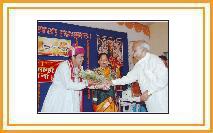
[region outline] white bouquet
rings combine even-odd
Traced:
[[[81,77],[86,80],[91,80],[96,83],[100,83],[98,84],[103,83],[106,81],[106,80],[104,76],[105,75],[100,75],[97,73],[91,70],[89,70],[83,71],[83,69],[80,73],[80,77]]]

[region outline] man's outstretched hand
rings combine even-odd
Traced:
[[[140,97],[140,101],[147,101],[150,95],[148,95],[148,90],[145,91],[145,93],[144,91]]]

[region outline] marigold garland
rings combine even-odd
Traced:
[[[133,29],[137,32],[143,32],[145,35],[150,36],[150,31],[148,26],[146,25],[140,24],[142,23],[134,22],[117,22],[117,24],[122,26],[123,25],[127,27],[129,29]]]

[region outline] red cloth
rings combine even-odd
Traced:
[[[84,54],[85,52],[83,47],[79,46],[75,46],[74,48],[69,50],[68,52],[68,56],[71,56],[80,54]]]
[[[69,60],[69,65],[71,73],[71,79],[74,83],[75,76],[74,78],[75,75],[74,74],[73,68],[74,70],[74,66],[71,60]],[[80,96],[81,95],[82,95],[82,99],[80,105],[80,112],[83,112],[83,91],[81,91],[81,94],[79,92],[79,98]],[[81,82],[84,80],[81,78],[79,78],[80,82]],[[80,68],[81,70],[80,66],[78,68],[80,73]]]

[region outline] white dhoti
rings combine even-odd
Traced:
[[[73,82],[73,80],[71,80],[71,73],[70,68],[68,64],[68,61],[65,61],[60,64],[55,73],[52,85],[51,85],[45,98],[41,112],[44,112],[49,113],[47,112],[54,113],[62,113],[79,112],[81,111],[82,101],[82,89],[86,87],[86,83],[84,82],[80,82],[76,77]]]

